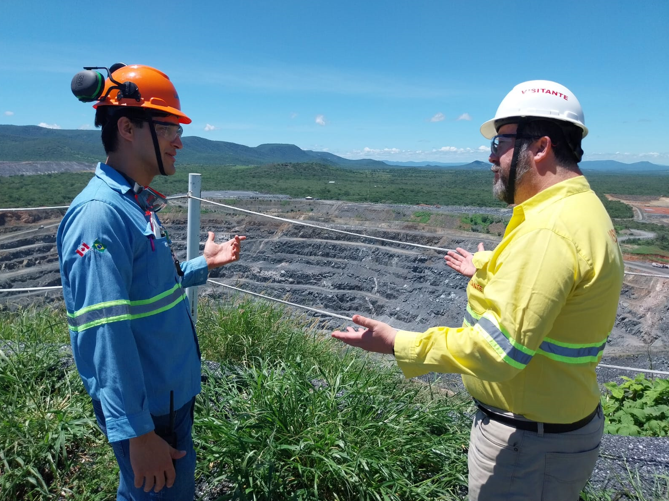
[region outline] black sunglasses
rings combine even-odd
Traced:
[[[536,136],[511,133],[507,134],[499,134],[493,137],[491,142],[491,146],[490,150],[493,155],[497,155],[499,148],[500,143],[499,138],[507,138],[530,139],[538,139],[544,136]]]

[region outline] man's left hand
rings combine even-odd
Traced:
[[[353,315],[352,321],[357,324],[365,328],[356,330],[352,327],[347,327],[347,331],[334,331],[331,336],[352,346],[361,348],[367,351],[388,354],[392,354],[397,330],[385,323],[357,315]]]
[[[214,243],[215,235],[213,232],[208,232],[208,239],[205,245],[203,254],[206,260],[209,270],[214,269],[238,260],[241,248],[241,241],[245,240],[247,236],[236,236],[225,243],[219,244]]]

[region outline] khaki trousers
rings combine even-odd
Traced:
[[[581,492],[594,469],[604,428],[604,418],[600,407],[592,421],[580,429],[565,433],[549,433],[524,431],[489,419],[480,409],[475,416],[472,428],[468,457],[469,473],[469,501],[503,500],[508,501],[577,501]]]

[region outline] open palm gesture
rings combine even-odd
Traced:
[[[456,251],[449,251],[445,257],[446,263],[449,267],[463,275],[471,278],[476,273],[476,268],[473,263],[473,254],[461,248],[456,248]],[[478,243],[478,251],[480,252],[484,251],[484,247],[483,243]]]

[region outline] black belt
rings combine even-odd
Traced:
[[[492,420],[526,431],[538,432],[539,427],[539,423],[532,421],[525,421],[512,418],[495,413],[478,404],[477,406],[482,412]],[[564,433],[577,430],[588,424],[598,412],[599,404],[592,413],[577,422],[564,424],[556,423],[543,423],[543,433]]]

